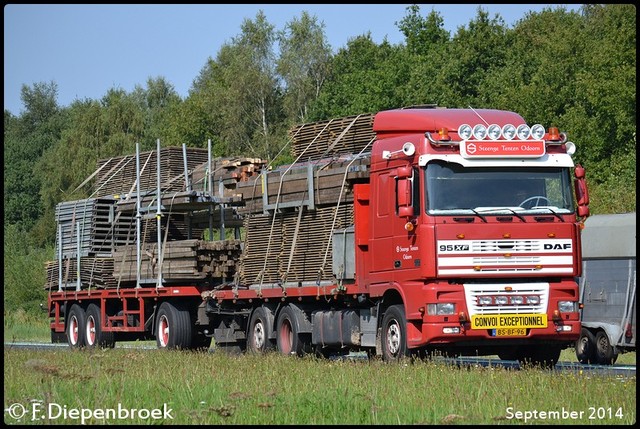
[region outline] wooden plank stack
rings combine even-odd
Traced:
[[[80,273],[81,289],[85,289],[89,288],[94,289],[113,288],[117,286],[116,280],[113,276],[113,258],[109,257],[81,257],[80,262]],[[78,273],[77,260],[75,257],[62,260],[62,289],[68,290],[77,288],[77,271]],[[49,291],[57,291],[60,280],[59,274],[60,264],[58,260],[46,262],[46,278],[45,289]]]
[[[211,166],[213,195],[224,197],[233,197],[237,195],[237,185],[247,181],[258,176],[267,163],[265,160],[258,158],[235,158],[220,158],[212,159]],[[208,163],[204,163],[195,168],[191,175],[191,186],[193,190],[200,191],[208,191],[207,174]],[[220,183],[222,183],[222,194],[220,194]]]
[[[136,191],[135,184],[137,175],[136,170],[136,155],[130,155],[98,160],[98,167],[99,171],[96,177],[94,194],[98,196],[119,195]],[[179,147],[160,148],[160,165],[161,187],[162,191],[180,191],[185,190],[183,149]],[[140,177],[140,192],[155,191],[157,187],[157,169],[158,161],[157,150],[140,153],[139,160],[141,172]],[[208,150],[199,148],[186,148],[187,162],[187,170],[190,171],[208,161]]]
[[[292,128],[289,132],[290,137],[293,141],[292,150],[294,156],[302,161],[321,159],[334,154],[358,154],[376,137],[373,128],[374,114],[362,114],[360,115],[352,116],[298,125]],[[365,151],[371,151],[370,147]]]
[[[236,272],[236,265],[241,253],[241,242],[237,240],[213,241],[192,240],[185,240],[169,241],[163,244],[162,253],[158,253],[156,243],[145,243],[141,249],[141,279],[157,279],[161,262],[162,266],[162,275],[164,283],[189,282],[200,282],[208,280],[218,280],[227,281],[232,280]],[[136,245],[117,248],[113,255],[114,263],[113,277],[124,286],[136,285],[137,277],[137,255]]]
[[[275,170],[268,172],[263,172],[261,176],[237,184],[237,190],[245,204],[238,211],[243,214],[265,213],[263,194],[266,184],[267,202],[268,206],[274,206],[278,203],[278,208],[293,205],[309,205],[310,201],[309,182],[309,169],[311,169],[311,178],[313,193],[313,205],[320,207],[336,205],[340,200],[340,204],[353,202],[353,184],[368,180],[370,160],[370,154],[366,153],[359,157],[349,154],[328,158],[307,163],[298,163],[294,166],[282,166]]]
[[[239,266],[240,283],[248,285],[257,284],[296,283],[312,283],[319,279],[323,281],[332,279],[331,236],[332,228],[341,229],[353,224],[353,204],[345,204],[338,207],[326,207],[308,211],[304,210],[298,222],[299,212],[291,210],[273,215],[248,215],[245,219],[246,236],[244,249]],[[328,253],[325,261],[327,246]]]
[[[130,236],[130,225],[133,219],[131,214],[116,215],[114,209],[115,199],[107,197],[72,201],[59,203],[56,207],[56,221],[58,225],[56,241],[55,256],[59,256],[59,247],[61,247],[63,258],[75,257],[79,251],[81,256],[110,256],[114,246],[129,244],[135,240],[135,228],[134,234]]]

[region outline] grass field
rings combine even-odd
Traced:
[[[536,369],[513,370],[502,368],[457,368],[438,361],[409,361],[391,364],[378,360],[318,360],[311,356],[298,358],[276,354],[231,356],[218,352],[202,353],[121,348],[120,344],[113,350],[39,351],[4,348],[4,403],[6,424],[247,424],[272,425],[317,424],[633,424],[636,419],[636,380],[595,375],[587,371],[565,372]],[[30,340],[49,342],[46,320],[24,314],[13,314],[5,318],[5,342]],[[635,364],[635,353],[621,354],[617,362]],[[575,361],[574,349],[567,349],[561,356],[561,361]]]
[[[277,354],[229,356],[225,354],[133,349],[32,351],[4,348],[4,392],[5,424],[106,424],[257,424],[262,425],[327,424],[633,424],[636,419],[636,380],[599,376],[580,371],[573,373],[537,369],[513,370],[501,368],[482,368],[460,369],[440,362],[428,361],[385,363],[379,360],[318,360],[312,357],[297,358]]]

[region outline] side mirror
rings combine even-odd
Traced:
[[[589,203],[589,199],[588,190],[585,177],[585,169],[580,165],[576,165],[574,173],[576,180],[574,183],[577,202],[577,212],[580,217],[588,217],[590,213],[588,205]]]

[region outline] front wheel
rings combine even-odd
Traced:
[[[384,314],[382,322],[381,340],[382,346],[382,359],[385,361],[396,361],[409,355],[406,339],[406,317],[403,305],[393,305],[388,308]]]

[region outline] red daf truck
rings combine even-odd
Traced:
[[[130,287],[88,288],[80,282],[72,291],[60,285],[49,293],[52,337],[64,335],[72,347],[112,346],[119,339],[155,338],[159,348],[208,348],[212,341],[216,349],[301,355],[309,352],[324,356],[351,351],[365,351],[391,361],[407,356],[441,352],[448,355],[495,355],[506,359],[554,366],[563,348],[572,347],[580,335],[578,278],[581,274],[581,225],[589,214],[584,169],[571,160],[576,146],[556,128],[531,125],[514,112],[485,109],[457,109],[414,107],[382,111],[373,115],[369,131],[375,137],[343,164],[344,178],[338,192],[323,192],[318,185],[326,166],[321,160],[309,161],[302,155],[279,173],[265,169],[253,182],[254,193],[261,195],[262,213],[239,216],[246,235],[257,241],[244,243],[237,258],[241,275],[219,281],[168,282],[159,275],[154,283],[137,282]],[[287,203],[281,194],[283,179],[295,172],[303,178],[304,204]],[[187,206],[190,211],[200,203],[219,208],[224,216],[232,201],[206,192],[191,192]],[[316,276],[294,274],[315,258],[323,262],[313,268]],[[159,219],[170,209],[164,203],[149,211]],[[166,236],[159,232],[156,250],[166,245]],[[264,276],[277,265],[276,281]],[[273,174],[280,175],[279,186],[270,185]],[[336,201],[322,207],[329,195],[338,195]],[[267,189],[278,192],[275,201],[268,198]],[[139,207],[131,219],[142,218]]]

